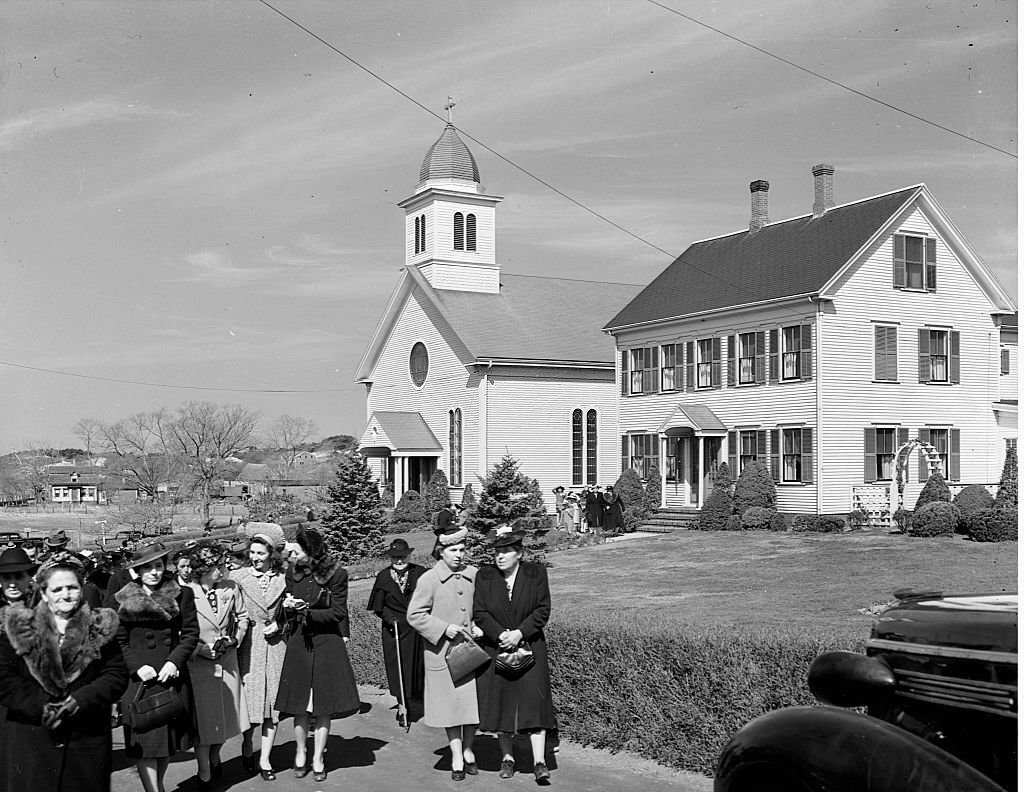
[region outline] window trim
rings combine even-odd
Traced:
[[[902,291],[925,293],[937,291],[937,238],[926,233],[902,230],[893,234],[892,239],[893,263],[893,288]],[[921,240],[921,286],[910,285],[910,272],[906,250],[906,242],[909,239]],[[916,268],[918,262],[913,262]]]

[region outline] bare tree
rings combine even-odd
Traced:
[[[208,402],[188,402],[179,408],[174,420],[170,426],[174,449],[183,459],[192,489],[201,497],[203,520],[209,520],[210,499],[218,483],[223,477],[227,459],[249,445],[252,441],[258,420],[258,414],[237,405],[220,405]]]
[[[101,423],[95,419],[89,418],[83,418],[78,421],[72,429],[73,433],[81,440],[88,456],[92,457],[92,446],[94,442],[101,437]]]
[[[313,420],[283,414],[270,424],[266,432],[268,447],[275,452],[267,461],[275,480],[293,478],[292,474],[296,465],[296,461],[304,446],[317,433],[317,426]]]
[[[121,473],[150,497],[157,498],[160,485],[169,485],[181,474],[182,460],[174,441],[174,435],[172,431],[173,416],[164,408],[155,411],[138,413],[113,424],[101,424],[99,428],[99,438],[104,447],[117,457],[116,463]]]

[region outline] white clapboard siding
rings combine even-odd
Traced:
[[[558,484],[572,490],[572,476],[572,411],[580,408],[585,414],[590,408],[598,411],[598,481],[601,485],[614,484],[619,474],[619,442],[615,423],[617,386],[610,378],[610,373],[605,382],[591,380],[517,377],[501,376],[500,372],[490,378],[487,393],[488,397],[487,468],[491,468],[507,453],[517,459],[524,474],[537,479],[549,509],[553,513],[554,497],[551,491]]]
[[[437,199],[434,205],[435,234],[431,238],[428,231],[428,250],[434,258],[472,263],[495,264],[495,210],[493,205],[486,205]],[[476,251],[457,251],[454,247],[454,216],[456,212],[476,215]]]
[[[498,267],[479,264],[457,263],[435,260],[421,268],[429,283],[436,289],[479,292],[498,294],[500,290],[500,271]]]
[[[405,220],[406,234],[406,263],[411,264],[417,264],[427,261],[433,254],[433,231],[436,215],[435,206],[429,203],[414,211],[407,212]],[[415,234],[414,217],[425,216],[426,238],[425,250],[418,254],[415,253]]]
[[[413,292],[407,300],[377,362],[372,375],[373,383],[367,398],[367,420],[374,411],[408,411],[420,413],[441,444],[443,452],[438,465],[449,476],[449,411],[458,408],[462,410],[462,445],[463,481],[476,481],[471,477],[477,466],[478,404],[476,391],[478,378],[470,375]],[[424,343],[428,351],[429,365],[427,378],[421,388],[414,387],[409,372],[409,355],[416,341]]]
[[[928,294],[892,288],[892,237],[890,232],[841,286],[831,311],[823,313],[821,329],[822,437],[824,461],[822,512],[846,512],[850,507],[850,487],[864,485],[864,429],[874,424],[907,427],[911,440],[917,437],[919,427],[946,425],[960,430],[961,482],[986,483],[998,480],[1002,459],[992,401],[998,397],[998,329],[993,326],[990,302],[941,238],[937,242],[937,292]],[[918,383],[918,329],[929,325],[960,331],[960,385],[934,385]],[[874,325],[878,323],[898,324],[898,383],[874,383]],[[921,212],[915,209],[895,223],[891,231],[916,231],[938,236]],[[906,500],[912,505],[920,489],[916,457],[910,463]]]

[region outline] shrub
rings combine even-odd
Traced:
[[[645,520],[661,507],[662,492],[661,487],[661,475],[659,470],[653,469],[645,481],[644,494],[644,518]]]
[[[738,515],[734,514],[729,516],[725,523],[724,530],[729,531],[742,531],[743,527],[742,518]]]
[[[402,496],[395,508],[391,518],[390,533],[402,533],[427,527],[429,523],[427,519],[424,500],[417,490],[408,490]]]
[[[518,461],[507,454],[490,470],[482,483],[482,489],[477,506],[464,522],[470,530],[467,539],[467,561],[474,565],[494,563],[492,556],[482,544],[489,529],[506,524],[510,524],[526,533],[523,543],[525,560],[543,562],[547,553],[545,536],[550,527],[550,521],[537,480],[527,476],[520,471]]]
[[[728,464],[723,462],[716,466],[712,466],[711,471],[712,489],[720,489],[731,490],[732,482],[731,471]]]
[[[1011,507],[1016,508],[1018,504],[1017,486],[1018,472],[1018,459],[1016,447],[1012,447],[1007,449],[1002,472],[995,500],[996,506],[1002,508]]]
[[[442,508],[450,503],[449,486],[447,477],[443,470],[437,469],[432,475],[423,495],[425,515],[428,523],[433,525],[437,514]]]
[[[776,504],[776,486],[766,466],[757,460],[748,464],[741,473],[736,483],[733,497],[735,510],[741,514],[751,507],[759,507],[774,509]]]
[[[837,533],[842,532],[845,528],[845,518],[840,515],[814,515],[800,514],[795,517],[792,527],[794,532]]]
[[[991,509],[994,505],[994,498],[982,484],[972,484],[963,488],[955,497],[952,502],[960,511],[960,518],[956,531],[961,534],[967,534],[967,518],[976,512],[986,509]]]
[[[464,488],[461,504],[464,510],[467,515],[475,509],[477,502],[472,485],[473,484],[466,484]]]
[[[915,513],[926,504],[934,502],[944,502],[949,503],[951,499],[950,492],[945,480],[939,471],[935,471],[930,475],[920,493],[914,508]]]
[[[900,508],[895,511],[892,516],[893,522],[899,532],[906,533],[909,531],[913,512],[904,508]]]
[[[773,512],[768,526],[768,530],[778,532],[783,532],[787,531],[789,527],[785,518],[780,512]]]
[[[640,525],[645,517],[645,499],[643,482],[638,473],[631,468],[627,468],[620,475],[614,485],[614,490],[622,499],[624,530],[628,532],[635,531]]]
[[[363,457],[355,454],[345,454],[340,457],[333,480],[329,482],[321,499],[322,505],[320,523],[325,541],[329,548],[339,555],[342,563],[346,564],[364,558],[380,554],[384,546],[383,538],[387,523],[377,485]]]
[[[778,514],[775,510],[757,506],[749,508],[743,512],[741,519],[742,530],[765,530],[770,528],[773,517]]]
[[[934,501],[925,504],[914,511],[909,532],[909,536],[922,538],[948,536],[953,536],[958,520],[958,509],[951,503],[940,501]]]
[[[965,532],[971,540],[979,542],[1017,541],[1018,537],[1018,508],[989,508],[976,511],[962,517],[961,522],[966,528]]]
[[[715,487],[707,497],[699,513],[695,526],[697,530],[725,530],[727,519],[733,514],[732,499],[727,489]]]
[[[859,530],[867,528],[869,525],[870,517],[867,511],[861,507],[850,512],[847,516],[847,522],[851,529]]]

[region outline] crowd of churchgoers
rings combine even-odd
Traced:
[[[622,498],[611,485],[602,488],[595,484],[585,486],[578,492],[566,492],[566,488],[560,485],[554,488],[557,527],[570,532],[593,533],[619,533],[626,530],[624,519],[624,504]]]
[[[221,746],[240,734],[243,770],[272,783],[281,771],[323,782],[328,774],[326,748],[332,720],[359,714],[361,705],[349,653],[348,574],[316,529],[248,522],[245,542],[226,547],[209,538],[174,550],[153,539],[115,556],[70,551],[65,533],[52,534],[41,547],[8,545],[0,553],[0,790],[83,792],[111,789],[113,729],[123,728],[124,753],[135,762],[144,792],[162,792],[169,761],[183,751],[194,750],[197,790],[223,789]],[[551,609],[545,566],[523,561],[523,533],[505,525],[486,536],[495,563],[477,568],[466,563],[466,528],[459,524],[457,508],[449,508],[450,519],[435,527],[434,564],[428,568],[409,562],[411,547],[399,538],[386,549],[390,562],[375,578],[366,608],[380,618],[382,647],[389,688],[397,700],[397,720],[407,729],[415,720],[444,730],[451,753],[451,780],[460,781],[479,772],[473,744],[478,731],[496,735],[502,755],[498,777],[511,778],[516,771],[512,738],[528,734],[534,781],[545,786],[551,780],[544,753],[555,730],[544,630]],[[270,754],[282,719],[291,719],[295,751],[291,768],[273,767]]]

